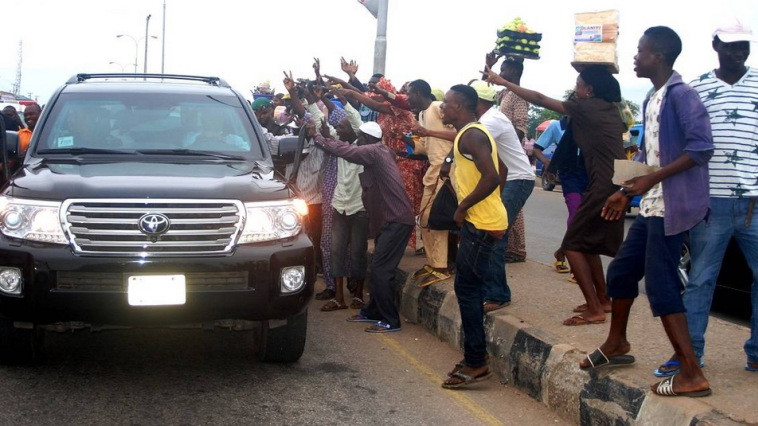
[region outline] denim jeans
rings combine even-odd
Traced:
[[[638,215],[629,229],[626,237],[607,270],[607,290],[609,298],[634,299],[640,294],[638,284],[644,275],[646,292],[654,317],[686,312],[681,295],[682,285],[677,273],[684,239],[684,233],[667,236],[664,231],[664,219],[660,217],[646,217]]]
[[[366,276],[367,265],[368,225],[368,215],[366,211],[360,211],[350,215],[343,214],[332,208],[331,272],[334,277],[349,277],[360,280],[364,280]]]
[[[690,231],[691,253],[691,268],[684,296],[684,302],[687,312],[688,327],[695,352],[699,359],[704,355],[705,340],[704,336],[708,323],[712,299],[726,249],[731,238],[735,237],[753,274],[753,280],[751,290],[752,315],[751,322],[751,334],[744,347],[749,362],[758,362],[758,218],[755,211],[748,227],[744,226],[750,198],[723,198],[711,197],[711,214],[709,223],[700,223]]]
[[[484,282],[484,300],[499,302],[511,302],[511,292],[507,282],[505,267],[505,254],[507,249],[508,237],[507,232],[505,236],[495,244],[490,274],[492,277]],[[535,184],[534,180],[514,180],[507,182],[501,194],[502,201],[506,208],[509,226],[514,223],[518,214],[522,209],[533,190]]]
[[[473,367],[479,367],[486,364],[486,343],[483,317],[484,313],[483,301],[484,297],[483,283],[487,280],[490,273],[492,254],[496,239],[486,232],[478,229],[468,222],[464,222],[460,232],[461,236],[456,263],[456,271],[454,287],[459,306],[464,337],[464,358],[467,365]]]

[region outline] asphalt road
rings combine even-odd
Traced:
[[[314,301],[311,306],[306,352],[299,362],[289,365],[262,364],[253,359],[254,336],[249,332],[155,329],[46,334],[46,359],[38,366],[0,366],[0,423],[18,425],[141,425],[168,424],[229,425],[248,424],[263,425],[392,424],[437,425],[446,424],[477,425],[566,424],[544,406],[494,377],[469,389],[454,391],[441,389],[440,385],[447,372],[460,358],[460,353],[414,324],[405,324],[401,332],[384,335],[364,333],[365,324],[348,323],[343,320],[354,311],[323,313],[318,310],[322,302]]]

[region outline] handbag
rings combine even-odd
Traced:
[[[432,203],[429,214],[427,226],[431,229],[436,230],[460,230],[454,219],[454,215],[458,207],[458,200],[454,189],[449,179],[443,179],[443,184],[439,189]]]

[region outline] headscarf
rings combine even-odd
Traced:
[[[579,75],[586,84],[592,86],[595,97],[611,102],[621,102],[621,95],[620,86],[618,82],[608,70],[605,66],[590,66],[581,71]]]

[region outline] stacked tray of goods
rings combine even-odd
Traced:
[[[517,17],[497,30],[497,38],[495,51],[508,56],[518,56],[529,59],[539,59],[540,42],[542,38],[542,34],[532,31],[520,17]]]

